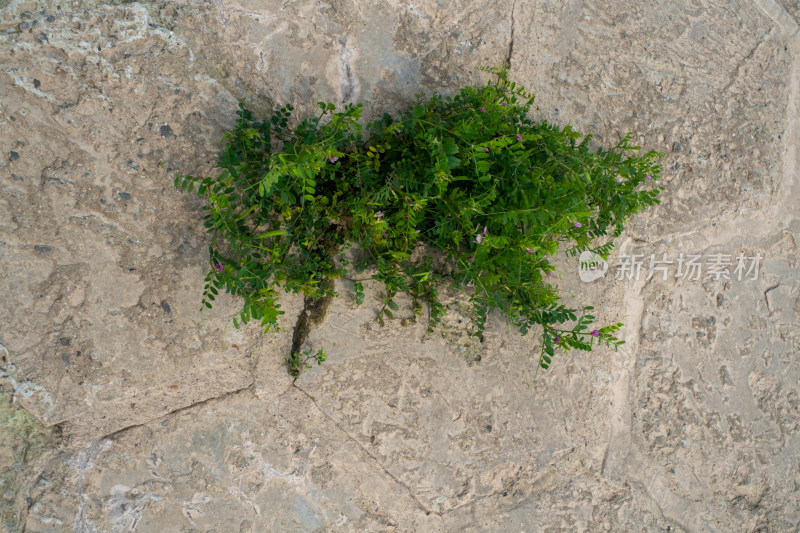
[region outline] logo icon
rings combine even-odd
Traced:
[[[579,255],[579,278],[584,282],[592,282],[603,277],[606,273],[608,269],[608,264],[601,256],[591,251],[585,250]]]

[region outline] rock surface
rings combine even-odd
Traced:
[[[3,526],[10,531],[794,531],[800,529],[800,293],[798,251],[800,184],[800,10],[791,0],[622,3],[487,1],[420,2],[250,1],[120,3],[0,0],[0,234],[0,378],[5,396],[0,411],[0,483]],[[512,78],[537,92],[537,117],[595,132],[597,145],[612,145],[628,130],[643,147],[664,152],[662,205],[636,217],[620,240],[606,277],[581,284],[575,260],[565,258],[554,280],[572,301],[596,305],[600,322],[625,321],[625,349],[562,357],[532,383],[536,336],[521,337],[498,317],[491,317],[484,344],[469,341],[470,317],[454,295],[442,330],[429,339],[421,325],[374,324],[375,307],[339,297],[308,345],[328,351],[330,359],[293,382],[281,366],[301,299],[284,297],[285,330],[263,335],[257,327],[235,330],[229,322],[238,302],[228,297],[201,314],[198,306],[208,259],[199,201],[172,188],[173,176],[211,174],[221,134],[233,124],[237,100],[261,111],[288,101],[303,115],[319,101],[364,102],[367,117],[403,106],[418,93],[447,92],[484,79],[476,67],[510,62]],[[700,255],[705,271],[696,279],[675,276],[679,256]],[[666,275],[647,276],[651,256],[672,261]],[[643,262],[639,278],[619,269],[634,254]],[[735,270],[740,253],[749,268],[759,256],[758,271]],[[728,278],[707,269],[714,263],[727,267]]]

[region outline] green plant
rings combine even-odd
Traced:
[[[222,138],[226,144],[217,164],[224,170],[216,177],[177,177],[175,185],[206,198],[204,225],[212,234],[210,249],[211,270],[206,278],[203,304],[209,308],[221,289],[244,299],[240,321],[258,320],[267,331],[279,318],[278,290],[305,294],[307,308],[335,297],[334,280],[371,267],[386,289],[376,316],[380,324],[399,310],[395,298],[401,292],[411,297],[413,314],[422,315],[426,306],[430,331],[445,313],[437,292],[444,283],[470,292],[480,336],[490,311],[500,309],[524,335],[534,326],[541,326],[543,339],[537,365],[547,369],[557,348],[589,350],[597,343],[618,347],[619,323],[591,330],[591,306],[573,310],[561,304],[557,290],[546,279],[554,269],[549,260],[563,245],[571,255],[589,249],[606,258],[629,216],[657,202],[658,189],[652,183],[659,175],[658,152],[638,153],[629,134],[610,150],[589,148],[591,135],[526,118],[534,97],[508,79],[505,69],[487,69],[494,77],[484,86],[466,87],[453,96],[419,97],[414,105],[394,116],[387,115],[361,129],[361,106],[348,105],[338,112],[333,104],[319,103],[320,114],[290,127],[290,104],[261,121],[241,105],[235,127]],[[341,253],[354,244],[357,258],[351,265]],[[353,287],[358,304],[364,300],[364,286],[356,280]],[[305,337],[296,335],[292,353],[297,352]]]
[[[291,352],[285,359],[285,363],[290,374],[295,378],[299,376],[304,370],[312,368],[311,361],[316,361],[317,365],[321,365],[327,358],[327,353],[321,349],[314,353],[310,350],[306,350],[302,353],[298,352]]]

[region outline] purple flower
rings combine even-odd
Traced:
[[[331,156],[329,159],[331,163],[334,163],[338,161],[340,159],[336,156]]]
[[[504,102],[499,105],[503,106],[507,106],[507,104],[508,103]]]
[[[470,260],[468,261],[470,261],[474,260],[474,256],[475,258],[474,254],[471,254],[468,259]]]
[[[561,342],[561,338],[560,336],[556,336],[554,340],[555,343],[558,344]]]
[[[480,234],[478,234],[475,239],[478,244],[482,243],[484,239],[484,236]]]
[[[529,254],[533,254],[534,252],[534,250],[528,247],[526,247],[526,253]]]
[[[480,107],[480,112],[485,113],[486,111],[484,107]]]
[[[552,277],[552,272],[548,272],[547,275],[547,277]]]
[[[488,147],[484,147],[484,152],[488,153],[489,151],[490,153],[490,149]]]
[[[485,236],[487,233],[487,228],[485,225],[482,230],[482,234]]]
[[[652,176],[648,174],[647,176],[646,174],[646,179],[648,180],[652,180]]]
[[[576,221],[577,222],[573,222],[573,226],[577,228],[581,228],[582,226],[582,224],[581,223]]]
[[[516,140],[520,142],[524,141],[523,140],[523,138],[522,134],[517,134],[516,136]]]
[[[377,211],[375,214],[375,215],[378,219],[382,219],[384,215],[385,214],[381,211]]]
[[[223,266],[219,263],[215,265],[217,272],[221,272],[223,270]]]
[[[599,331],[600,330],[596,329],[591,332],[591,334],[592,336],[597,337],[599,336]]]

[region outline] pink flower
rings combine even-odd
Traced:
[[[334,163],[338,161],[340,159],[336,156],[331,156],[329,159],[331,163]]]
[[[487,228],[485,225],[482,230],[482,234],[485,236],[487,233]]]
[[[556,336],[554,340],[555,343],[558,344],[561,342],[561,338],[560,336]]]
[[[478,244],[482,243],[484,239],[484,236],[480,234],[478,234],[475,239]]]
[[[600,330],[596,329],[591,332],[591,334],[592,336],[597,337],[599,336],[599,331]]]
[[[385,214],[381,211],[377,211],[375,214],[375,215],[378,219],[382,219],[384,215]]]
[[[223,266],[219,263],[215,265],[217,272],[221,272],[223,270]]]
[[[468,261],[470,261],[474,260],[474,256],[475,258],[474,254],[471,254],[468,259],[470,260]]]
[[[522,134],[517,134],[516,136],[516,140],[520,142],[524,141],[523,140],[523,138]]]
[[[573,226],[577,228],[581,228],[582,226],[582,224],[581,223],[576,221],[577,222],[573,222]]]
[[[486,111],[484,107],[482,107],[478,110],[480,110],[480,112],[485,113]]]
[[[533,254],[534,252],[534,250],[528,247],[526,247],[526,253],[529,254]]]
[[[490,153],[490,149],[488,147],[484,147],[484,152],[488,153],[489,151]]]
[[[499,105],[503,106],[507,106],[507,104],[508,103],[504,102]]]

